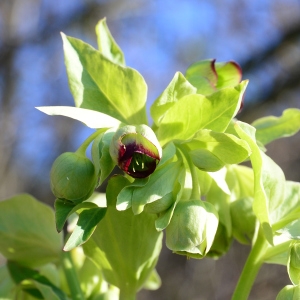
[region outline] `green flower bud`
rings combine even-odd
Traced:
[[[145,125],[132,126],[128,125],[118,129],[113,137],[110,147],[110,154],[115,163],[125,172],[129,175],[135,178],[144,178],[153,173],[161,158],[162,150],[160,145],[154,133],[151,128]]]
[[[212,204],[198,200],[189,200],[187,201],[180,201],[177,205],[169,225],[166,229],[166,244],[169,249],[178,254],[194,258],[203,258],[211,247],[218,227],[218,215]]]
[[[69,200],[75,203],[79,203],[89,198],[93,192],[95,188],[97,181],[97,177],[95,173],[95,168],[92,162],[88,158],[77,153],[67,152],[60,155],[54,162],[51,169],[50,175],[51,189],[53,193],[57,198],[62,199]]]

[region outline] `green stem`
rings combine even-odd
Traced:
[[[271,258],[273,257],[281,254],[288,251],[291,243],[291,240],[289,240],[287,241],[282,243],[278,245],[268,248],[265,252],[264,257],[263,255],[263,260],[266,261]]]
[[[182,145],[177,145],[177,146],[183,154],[187,162],[191,173],[192,181],[192,190],[190,199],[194,199],[200,200],[200,189],[198,179],[197,171],[195,165],[194,165],[190,156],[188,152],[189,152],[188,146],[180,144]]]
[[[281,220],[273,224],[272,227],[273,231],[276,231],[282,228],[287,225],[293,221],[297,220],[299,217],[299,212],[297,209],[296,212],[294,212],[286,216]]]
[[[247,300],[257,275],[263,263],[262,257],[267,246],[267,243],[265,239],[261,229],[260,229],[256,240],[252,248],[245,264],[234,292],[231,300]]]
[[[97,138],[97,136],[103,132],[104,130],[105,129],[100,129],[98,130],[89,136],[80,146],[76,151],[77,154],[82,154],[80,155],[85,156],[85,153],[87,148],[93,140]]]
[[[129,293],[129,292],[122,289],[120,289],[119,300],[135,300],[136,298],[136,294],[134,293]]]
[[[74,300],[84,300],[84,296],[82,291],[80,287],[80,283],[71,257],[70,252],[63,252],[62,255],[62,264],[64,272],[68,284],[69,290],[70,288],[71,298]]]

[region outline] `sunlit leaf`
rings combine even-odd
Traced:
[[[250,155],[251,151],[246,141],[244,141],[235,137],[234,135],[216,132],[209,130],[204,129],[197,132],[193,139],[184,143],[184,144],[188,146],[193,161],[198,168],[205,171],[216,171],[222,168],[226,164],[235,164],[239,163],[243,161]],[[210,163],[212,164],[210,167]]]
[[[142,124],[147,124],[147,119],[145,106],[147,90],[146,84],[142,76],[136,71],[128,67],[123,67],[114,63],[108,59],[99,51],[78,39],[66,36],[62,34],[67,72],[68,76],[70,89],[75,101],[76,107],[85,108],[101,112],[125,123]]]
[[[162,237],[162,233],[157,232],[154,226],[155,216],[150,214],[145,214],[133,215],[132,210],[118,211],[113,206],[109,206],[105,217],[98,225],[91,239],[82,246],[87,256],[97,264],[101,269],[105,278],[109,283],[119,287],[124,294],[135,294],[144,284],[151,273],[155,266],[161,249]]]
[[[256,120],[252,124],[256,129],[256,137],[259,141],[265,145],[277,139],[291,136],[297,133],[300,129],[300,109],[290,108],[292,109],[286,109],[280,117],[270,116],[261,118]]]
[[[245,81],[236,87],[223,89],[211,95],[206,97],[202,95],[189,95],[184,97],[173,105],[165,114],[157,131],[157,136],[162,145],[174,139],[186,140],[192,138],[196,132],[202,129],[210,129],[219,132],[224,132],[233,117],[235,116],[239,109],[242,98],[242,95],[247,85],[247,81]]]
[[[138,214],[142,212],[145,205],[153,202],[158,200],[162,198],[166,195],[172,192],[174,188],[174,185],[183,167],[182,162],[178,161],[179,162],[174,162],[167,164],[154,172],[150,177],[148,181],[144,186],[138,187],[133,191],[132,200],[132,208],[134,214]]]
[[[117,127],[122,123],[120,121],[106,114],[96,111],[89,109],[81,108],[77,107],[59,106],[46,106],[44,107],[37,107],[37,109],[49,115],[56,116],[65,116],[79,121],[91,128],[104,128]]]
[[[92,145],[92,149],[91,151],[92,157],[95,167],[96,173],[99,174],[100,179],[99,181],[99,185],[101,185],[105,179],[109,176],[115,166],[115,164],[111,157],[109,150],[111,140],[115,132],[115,130],[111,129],[106,131],[103,135],[97,137],[94,141]]]
[[[116,42],[111,34],[106,22],[106,18],[102,18],[97,24],[95,29],[96,31],[98,47],[99,50],[102,54],[113,62],[124,66],[125,64],[124,54]]]
[[[196,93],[196,88],[189,83],[183,75],[179,72],[177,72],[171,82],[163,92],[155,101],[152,105],[150,109],[151,115],[156,125],[159,126],[160,122],[164,116],[167,111],[178,101],[185,96]]]
[[[273,241],[273,236],[270,224],[270,212],[276,209],[284,201],[284,196],[285,178],[283,172],[277,164],[260,150],[256,143],[255,136],[255,128],[245,123],[238,121],[235,126],[236,131],[241,138],[247,141],[252,151],[250,157],[254,173],[254,197],[253,208],[254,212],[262,226],[267,239],[272,245]]]

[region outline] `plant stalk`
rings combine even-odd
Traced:
[[[62,257],[62,264],[64,272],[68,284],[69,290],[70,288],[71,298],[74,300],[84,300],[84,295],[81,289],[79,280],[77,276],[77,275],[70,252],[64,252],[63,250]]]
[[[256,240],[253,246],[247,259],[239,279],[232,297],[232,300],[247,300],[257,275],[263,263],[263,259],[262,259],[267,243],[262,232],[262,229],[259,229],[258,235]]]
[[[80,146],[76,151],[76,153],[81,154],[82,156],[86,156],[85,155],[86,150],[91,142],[96,139],[96,137],[104,131],[104,129],[98,129],[98,130],[91,134]]]
[[[136,295],[135,293],[131,294],[133,293],[128,293],[128,291],[123,290],[125,289],[120,289],[119,300],[136,300]]]

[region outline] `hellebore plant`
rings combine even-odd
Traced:
[[[252,249],[232,297],[235,300],[247,299],[259,269],[263,263],[285,264],[292,284],[284,287],[276,299],[298,299],[300,294],[300,183],[287,181],[281,169],[266,153],[265,145],[276,139],[293,135],[300,130],[300,110],[287,108],[280,117],[265,117],[248,124],[237,120],[237,115],[243,105],[243,100],[248,81],[243,81],[240,67],[234,62],[218,63],[214,60],[200,61],[190,66],[184,75],[178,72],[150,108],[153,125],[149,127],[146,111],[147,86],[143,78],[137,71],[126,66],[123,53],[112,37],[103,18],[96,26],[98,50],[80,40],[62,34],[69,86],[75,101],[75,107],[38,107],[39,110],[49,115],[60,115],[75,119],[96,130],[82,144],[77,151],[64,153],[54,161],[50,174],[51,188],[55,197],[55,211],[28,195],[19,195],[0,203],[0,251],[8,260],[0,270],[0,299],[116,299],[127,300],[136,299],[137,292],[142,288],[157,289],[161,282],[155,268],[161,250],[163,231],[166,235],[166,245],[172,252],[192,259],[217,258],[226,253],[234,239],[243,244],[250,244]],[[107,179],[106,194],[95,191]],[[90,159],[86,154],[88,145],[92,145]],[[252,168],[240,164],[250,160]],[[65,242],[61,232],[64,228]]]

